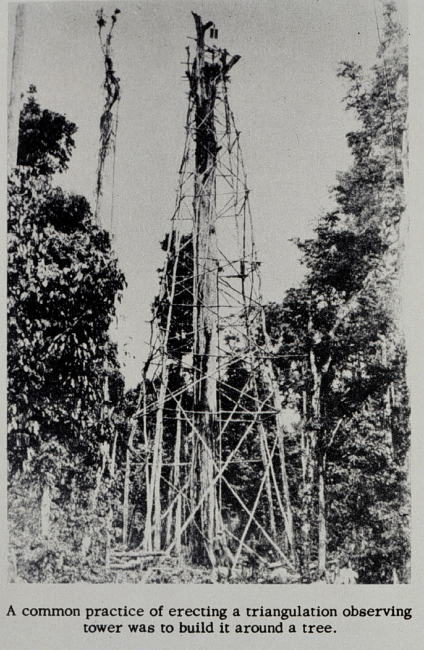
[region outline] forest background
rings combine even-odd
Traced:
[[[312,273],[316,273],[317,265],[317,259],[319,265],[319,259],[323,252],[319,250],[320,241],[322,246],[328,246],[328,250],[335,245],[334,241],[330,241],[328,237],[328,231],[329,223],[331,227],[331,219],[326,221],[325,216],[324,219],[321,223],[321,230],[318,234],[318,243],[316,244],[312,243],[308,244],[303,248],[306,254],[306,258],[309,259],[309,265],[312,269]],[[382,245],[384,249],[385,244],[380,242],[374,241],[371,247],[371,257],[374,255],[381,255],[382,251],[379,247]],[[55,195],[56,200],[62,201],[61,206],[62,211],[65,205],[66,210],[72,210],[76,207],[66,203],[60,195],[57,191]],[[351,141],[351,146],[356,152],[357,156],[361,157],[362,153],[358,148],[358,142]],[[114,288],[115,286],[115,291],[119,289],[122,285],[122,281],[118,274],[116,277]],[[278,309],[272,313],[272,317],[275,321],[270,321],[275,324],[278,319]],[[365,238],[365,247],[370,245],[369,232]],[[344,287],[343,290],[348,292],[351,291],[353,295],[355,291],[355,287],[348,288]],[[302,290],[301,288],[299,294],[299,291],[296,295],[296,291],[292,292],[292,297],[295,296],[297,301]],[[334,271],[337,267],[337,265],[332,265],[331,269],[329,270],[330,274],[335,272]],[[349,72],[347,72],[348,68],[345,68],[345,76],[352,75],[352,70]],[[395,213],[400,208],[396,204],[393,208]],[[363,253],[362,245],[360,240],[356,240],[359,242],[360,251]],[[365,270],[365,274],[362,278],[362,280],[367,276],[367,272]],[[354,183],[356,179],[350,179],[349,183],[350,182]],[[381,321],[379,321],[378,326],[381,330]],[[43,462],[43,459],[40,455],[40,462]],[[362,214],[360,219],[364,219],[364,215]],[[350,259],[349,264],[352,264],[352,259]],[[79,206],[77,210],[81,210],[81,206]],[[119,234],[116,241],[119,242]],[[347,179],[347,175],[344,178],[345,182]],[[296,232],[297,236],[302,233]],[[319,272],[323,271],[322,266]],[[38,473],[40,473],[40,469],[38,467]],[[347,263],[344,259],[343,264]],[[50,461],[47,457],[47,463]],[[63,185],[61,181],[60,180],[60,185]],[[386,155],[390,157],[390,153]],[[302,235],[299,239],[303,239]],[[322,277],[321,275],[320,281],[322,281]],[[361,278],[359,278],[359,282],[361,282]],[[335,218],[333,212],[333,219]],[[104,249],[102,252],[105,253]],[[336,287],[339,289],[341,287]],[[360,62],[362,63],[363,59]],[[355,106],[358,108],[358,105]],[[349,190],[346,191],[349,193]],[[327,231],[324,229],[327,228]],[[161,234],[163,235],[163,231]],[[384,381],[382,385],[383,387]],[[325,268],[324,273],[325,275]],[[331,234],[330,237],[331,240]],[[110,313],[110,307],[109,310]],[[370,325],[370,323],[367,324]],[[34,433],[37,434],[37,432]]]

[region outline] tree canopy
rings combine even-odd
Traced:
[[[393,3],[385,5],[385,25],[378,53],[378,61],[367,78],[360,66],[345,61],[338,75],[349,82],[345,108],[355,112],[359,129],[346,135],[353,162],[348,170],[337,175],[337,185],[332,189],[338,208],[320,218],[313,239],[297,242],[307,274],[300,288],[288,291],[281,305],[270,305],[267,310],[269,331],[282,358],[292,355],[290,361],[276,361],[287,406],[300,412],[303,447],[299,438],[298,454],[303,456],[303,495],[298,503],[298,516],[304,544],[302,551],[308,565],[311,550],[317,544],[319,572],[325,568],[327,543],[332,553],[347,554],[356,561],[362,582],[392,580],[391,566],[405,576],[407,553],[408,524],[405,515],[408,488],[406,458],[409,436],[407,393],[405,385],[405,351],[399,323],[397,286],[402,248],[399,241],[399,223],[404,213],[405,201],[403,189],[402,144],[406,123],[407,99],[407,55],[403,31],[396,22]]]
[[[19,124],[19,138],[17,158],[18,165],[31,167],[33,171],[46,175],[66,171],[75,143],[72,137],[78,128],[64,116],[46,109],[41,109],[35,97],[36,90],[35,86],[30,86],[27,102],[25,103],[21,112]]]
[[[8,439],[9,467],[12,484],[32,476],[31,490],[42,495],[41,509],[47,493],[63,506],[64,491],[68,497],[76,476],[81,494],[94,486],[96,469],[102,465],[102,443],[111,441],[113,433],[108,412],[120,399],[117,351],[109,336],[109,328],[115,313],[115,305],[125,285],[125,280],[111,247],[110,235],[95,222],[88,202],[82,195],[68,194],[53,184],[53,174],[65,170],[74,145],[72,136],[77,128],[64,117],[39,107],[32,88],[30,97],[21,114],[18,165],[8,179],[8,406],[9,422]]]

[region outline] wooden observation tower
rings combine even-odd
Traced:
[[[272,349],[265,330],[260,288],[259,265],[256,256],[245,171],[243,166],[240,139],[228,101],[229,73],[240,58],[216,46],[217,28],[211,23],[204,24],[195,13],[196,49],[193,57],[188,47],[187,72],[189,91],[185,146],[180,169],[175,211],[163,245],[167,255],[159,293],[153,309],[151,349],[143,372],[144,382],[133,424],[130,447],[139,431],[139,447],[145,455],[145,525],[142,545],[145,551],[185,554],[193,563],[218,565],[224,548],[235,566],[246,553],[260,558],[259,545],[266,545],[268,556],[294,566],[293,528],[284,456],[284,435],[278,386],[271,361]]]

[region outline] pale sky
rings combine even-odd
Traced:
[[[35,84],[40,106],[64,114],[77,125],[76,147],[67,173],[57,179],[62,188],[84,195],[93,203],[99,141],[99,122],[104,101],[102,85],[105,72],[97,34],[96,11],[102,6],[109,17],[117,6],[121,11],[114,31],[113,52],[114,69],[120,80],[122,95],[119,112],[114,192],[114,246],[128,283],[113,334],[119,342],[121,366],[129,388],[138,383],[146,356],[151,304],[158,290],[157,268],[164,263],[159,243],[168,231],[174,208],[177,174],[183,151],[188,86],[184,76],[185,47],[194,43],[186,38],[196,36],[191,10],[200,14],[204,22],[212,19],[219,30],[217,45],[243,57],[231,71],[230,102],[241,135],[259,258],[262,262],[262,287],[265,301],[281,301],[286,290],[300,281],[303,271],[291,238],[310,236],[318,215],[332,207],[327,191],[336,182],[336,173],[350,166],[345,134],[356,126],[352,116],[345,113],[342,101],[346,88],[336,74],[339,60],[352,60],[368,69],[375,61],[378,39],[373,0],[290,0],[268,1],[235,0],[200,2],[196,0],[125,2],[112,3],[80,2],[36,2],[27,4],[24,50],[22,91]],[[405,0],[397,0],[398,14],[404,26],[407,21]],[[374,0],[381,30],[382,26],[382,3]],[[8,47],[13,46],[13,19]]]

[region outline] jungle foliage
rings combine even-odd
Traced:
[[[319,218],[312,238],[295,242],[306,271],[302,284],[287,291],[281,302],[265,305],[266,325],[272,347],[272,366],[285,414],[291,415],[284,431],[284,468],[275,461],[273,471],[280,485],[286,478],[294,538],[289,545],[284,517],[276,510],[272,517],[276,541],[290,554],[304,583],[328,578],[334,566],[351,563],[360,583],[409,582],[409,405],[398,287],[403,253],[402,227],[405,219],[405,134],[407,127],[407,46],[392,3],[387,1],[377,61],[368,75],[354,62],[342,62],[338,75],[347,84],[345,107],[357,117],[357,128],[346,136],[353,160],[349,170],[339,173],[332,194],[337,208]],[[53,183],[53,175],[66,169],[71,156],[76,126],[63,117],[39,106],[32,86],[21,116],[18,165],[9,178],[8,309],[8,404],[9,514],[12,579],[31,582],[140,581],[138,572],[117,573],[106,568],[113,547],[141,548],[149,499],[148,466],[153,453],[154,408],[161,387],[154,376],[126,394],[109,328],[125,283],[107,232],[98,227],[85,197],[66,193]],[[186,235],[176,272],[180,289],[169,326],[169,390],[176,395],[188,383],[183,359],[193,351],[192,311],[193,241]],[[251,508],[263,476],[252,460],[263,453],[254,427],[234,456],[237,462],[223,474],[234,491],[224,485],[219,495],[232,519],[227,525],[239,535],[247,518],[233,495],[236,491]],[[249,404],[263,389],[260,376],[248,389],[246,367],[235,363],[229,366],[221,396],[221,408],[229,413],[244,390],[237,417],[247,423],[253,420]],[[163,481],[170,485],[175,478],[173,450],[178,409],[191,410],[191,393],[187,390],[180,404],[169,398],[163,428]],[[211,581],[205,569],[174,566],[170,560],[169,570],[151,569],[151,581]],[[241,431],[233,421],[220,441],[223,463],[237,446]],[[167,294],[154,300],[153,310],[161,328],[166,329],[170,306]],[[273,550],[262,535],[247,539],[260,556],[273,559]],[[249,580],[271,581],[270,574],[254,565]],[[175,245],[174,235],[167,235],[161,249],[173,252]],[[262,502],[257,512],[258,521],[270,521]],[[264,417],[265,438],[271,442],[272,426]],[[182,443],[181,464],[188,463],[188,447]],[[173,262],[160,271],[170,281]],[[161,511],[173,500],[171,488]],[[271,501],[277,497],[275,485],[271,490]]]

